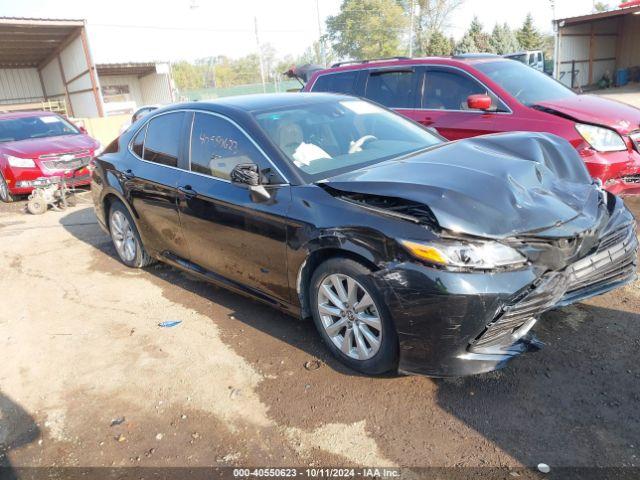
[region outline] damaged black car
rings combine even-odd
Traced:
[[[348,96],[324,94],[283,94],[247,96],[176,105],[154,111],[136,123],[92,162],[92,193],[98,220],[111,237],[118,256],[129,267],[143,267],[158,260],[302,318],[311,317],[329,350],[351,368],[371,375],[397,371],[443,377],[475,374],[500,368],[517,355],[541,348],[531,329],[544,311],[612,290],[636,279],[637,243],[634,219],[621,200],[593,181],[575,150],[565,140],[549,134],[507,133],[447,143],[435,133],[375,104]]]

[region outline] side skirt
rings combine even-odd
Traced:
[[[186,271],[196,276],[201,279],[234,292],[258,301],[275,308],[289,315],[299,318],[301,313],[300,308],[289,304],[240,283],[236,282],[171,253],[164,251],[156,257],[161,261],[181,270]]]

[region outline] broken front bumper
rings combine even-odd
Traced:
[[[552,308],[565,305],[607,292],[634,280],[636,276],[638,243],[633,218],[626,212],[602,232],[598,246],[594,251],[560,271],[543,272],[537,266],[518,271],[487,274],[479,273],[457,273],[411,264],[402,264],[381,274],[377,280],[386,283],[387,302],[398,331],[400,346],[400,371],[435,376],[456,376],[480,373],[500,368],[508,361],[521,353],[538,349],[542,345],[529,332],[540,314]]]

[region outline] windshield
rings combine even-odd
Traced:
[[[303,178],[310,182],[316,181],[426,148],[442,142],[439,137],[398,115],[365,101],[354,99],[320,103],[315,103],[254,114],[257,122],[271,139],[297,168]]]
[[[519,101],[528,106],[534,105],[540,102],[563,99],[577,95],[571,90],[542,72],[529,67],[517,61],[499,61],[495,62],[479,63],[474,66],[508,92]]]
[[[78,129],[69,122],[58,116],[52,115],[43,115],[39,116],[34,116],[0,120],[0,142],[7,142],[65,135],[72,135],[80,133]]]

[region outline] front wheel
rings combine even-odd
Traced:
[[[312,275],[310,298],[313,317],[317,328],[325,343],[334,355],[342,362],[355,370],[372,375],[381,374],[397,369],[398,345],[397,333],[382,297],[370,277],[371,271],[363,265],[350,259],[335,258],[322,263]]]
[[[14,196],[10,193],[8,186],[2,174],[0,174],[0,200],[6,203],[10,203],[14,201],[15,200]]]
[[[111,205],[109,216],[109,228],[114,246],[121,261],[126,265],[133,268],[139,268],[147,266],[155,262],[149,255],[144,248],[134,222],[126,208],[121,202],[117,201]]]

